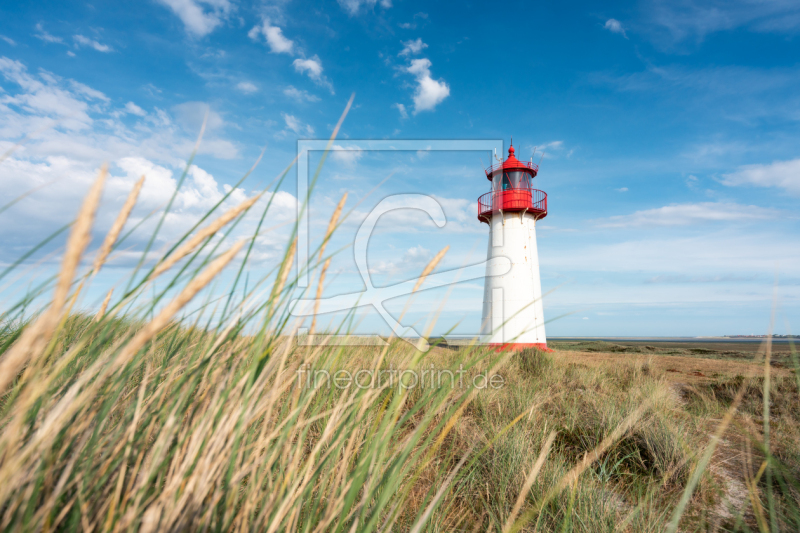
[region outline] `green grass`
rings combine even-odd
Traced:
[[[640,364],[594,369],[563,363],[556,355],[530,350],[510,358],[474,349],[435,349],[423,356],[399,340],[387,347],[300,348],[281,336],[259,342],[253,335],[230,336],[222,343],[213,331],[173,324],[164,330],[117,375],[109,376],[42,440],[34,438],[78,379],[107,351],[118,349],[118,342],[144,326],[140,322],[114,318],[98,323],[90,316],[72,315],[65,321],[51,352],[64,354],[82,341],[86,344],[23,412],[16,409],[37,382],[19,380],[3,398],[3,528],[19,530],[147,529],[228,529],[242,527],[269,530],[376,530],[393,523],[396,531],[410,531],[429,506],[433,509],[421,530],[446,532],[455,528],[502,530],[548,433],[557,433],[544,468],[526,496],[522,511],[540,508],[523,526],[524,531],[663,531],[714,425],[743,385],[746,391],[738,411],[759,421],[763,379],[733,380],[695,389],[682,401],[666,381]],[[466,380],[493,367],[507,381],[501,390],[419,389],[338,390],[297,388],[295,370],[304,361],[316,369],[405,368],[433,363],[437,369],[467,367]],[[778,422],[772,427],[776,478],[772,485],[779,531],[792,524],[798,457],[790,437],[797,435],[796,383],[783,379],[770,383]],[[708,530],[716,521],[713,511],[726,491],[711,472],[704,473],[683,518],[681,530]],[[565,474],[644,402],[651,404],[634,426],[600,455],[571,486],[553,496],[548,494]],[[735,516],[719,526],[739,531],[758,528],[754,513],[745,510],[737,527]],[[462,459],[467,458],[438,502],[431,503],[436,492]],[[759,465],[765,456],[756,437],[751,442],[753,462]],[[763,473],[755,486],[762,498],[766,489]],[[696,413],[695,403],[715,408]]]

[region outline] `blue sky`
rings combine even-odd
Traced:
[[[147,182],[135,219],[162,205],[171,194],[207,110],[210,118],[200,153],[158,243],[163,248],[236,182],[266,146],[265,156],[252,177],[230,197],[233,204],[272,180],[295,156],[298,139],[327,139],[352,92],[356,98],[339,136],[365,150],[335,154],[327,162],[310,207],[312,237],[320,238],[334,205],[346,190],[352,214],[332,246],[346,249],[334,259],[326,296],[363,289],[348,245],[365,214],[386,195],[414,192],[435,196],[449,219],[443,229],[415,211],[385,217],[370,244],[369,261],[376,286],[414,278],[441,247],[452,246],[442,268],[454,268],[483,260],[488,230],[475,219],[476,198],[489,189],[480,165],[490,163],[487,152],[369,152],[369,139],[513,139],[520,158],[545,151],[536,185],[548,193],[550,214],[537,228],[547,318],[548,335],[706,335],[764,333],[768,327],[776,275],[779,279],[777,332],[800,328],[800,226],[797,206],[800,190],[800,4],[787,1],[630,2],[598,7],[596,3],[417,3],[408,1],[242,2],[231,0],[148,0],[107,3],[66,2],[4,3],[0,11],[0,152],[31,135],[0,167],[3,203],[38,186],[48,184],[0,216],[0,261],[7,264],[73,216],[100,163],[109,162],[111,174],[96,235],[104,234],[135,180],[144,172]],[[421,293],[405,322],[419,324],[446,297],[437,329],[473,333],[480,329],[481,281]],[[274,231],[260,239],[252,276],[269,271],[284,244],[297,201],[293,174],[275,200]],[[88,309],[127,273],[143,241],[134,239],[95,283]],[[59,246],[35,257],[36,272],[56,268]],[[361,331],[387,331],[375,312],[362,315]],[[11,299],[20,283],[5,287],[3,299]],[[386,304],[398,316],[405,299]]]

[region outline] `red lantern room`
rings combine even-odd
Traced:
[[[538,166],[532,163],[518,160],[514,155],[515,150],[512,144],[508,151],[508,158],[501,162],[485,170],[486,176],[492,183],[492,191],[481,196],[478,200],[478,219],[490,225],[490,218],[496,212],[524,212],[531,213],[537,220],[543,218],[547,215],[547,195],[543,191],[532,188],[533,180],[538,172]]]

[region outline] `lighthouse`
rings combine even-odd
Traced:
[[[502,349],[514,350],[530,347],[546,348],[546,341],[536,235],[536,222],[547,216],[547,195],[542,191],[533,188],[533,179],[538,175],[538,166],[532,162],[520,161],[515,156],[513,144],[509,147],[507,159],[485,170],[486,176],[491,183],[491,191],[478,198],[478,219],[489,226],[489,238],[482,315],[481,342]],[[500,263],[490,260],[497,257],[505,257],[512,263],[509,272],[498,270]]]

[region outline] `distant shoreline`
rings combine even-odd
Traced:
[[[723,342],[738,343],[746,342],[753,343],[760,343],[766,340],[766,337],[713,337],[709,336],[697,337],[624,337],[619,336],[615,337],[548,337],[548,341],[600,341],[611,342],[615,341],[620,342],[682,342],[703,343],[701,342],[718,343]],[[792,340],[800,343],[800,338],[794,337],[772,337],[772,343],[787,343]]]

